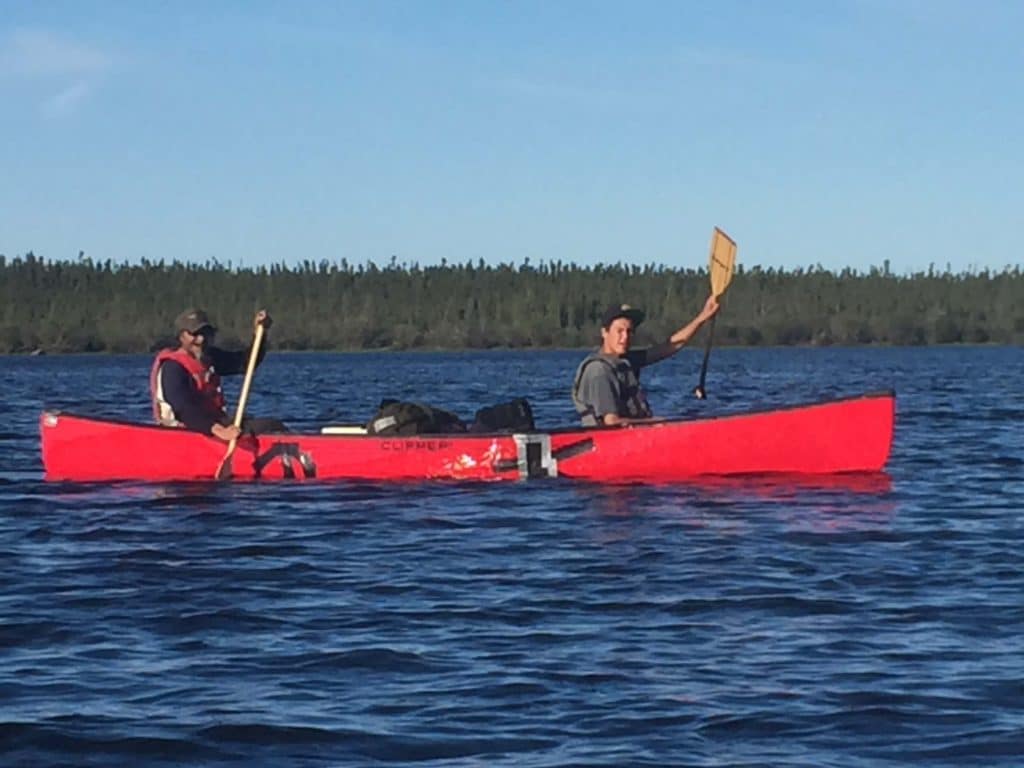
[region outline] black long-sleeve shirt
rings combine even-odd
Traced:
[[[204,406],[188,371],[181,364],[169,359],[161,365],[159,373],[162,392],[165,400],[173,409],[176,417],[187,429],[212,435],[212,429],[215,423],[230,423],[226,418],[221,420],[214,418]],[[221,376],[239,375],[245,372],[251,352],[251,347],[244,350],[232,351],[210,346],[205,351],[206,357],[210,360],[214,370]],[[263,360],[266,349],[264,344],[259,351],[257,365]]]

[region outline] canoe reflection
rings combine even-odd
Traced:
[[[585,487],[626,488],[683,489],[711,491],[717,490],[740,491],[771,496],[809,490],[827,490],[861,494],[888,494],[892,488],[891,476],[886,472],[858,472],[853,473],[819,474],[787,474],[725,475],[721,476],[709,475],[700,476],[684,481],[658,481],[613,483],[606,481],[599,483],[580,483]]]
[[[731,529],[738,533],[748,529],[747,522],[768,517],[799,529],[821,531],[847,531],[890,526],[898,507],[892,495],[892,481],[887,472],[829,475],[772,475],[719,477],[705,477],[692,484],[580,485],[578,493],[587,497],[588,507],[602,517],[655,516],[674,519],[686,525]]]

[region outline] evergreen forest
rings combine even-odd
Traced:
[[[619,264],[581,266],[554,261],[536,264],[445,263],[426,267],[401,263],[351,265],[345,260],[241,268],[216,262],[115,264],[95,261],[81,253],[77,261],[53,261],[32,254],[11,258],[0,255],[0,353],[65,352],[146,352],[171,342],[175,315],[189,306],[205,307],[220,327],[219,345],[247,344],[254,312],[265,307],[275,319],[271,339],[275,349],[332,350],[539,347],[578,348],[599,344],[599,319],[606,305],[625,302],[645,310],[648,317],[638,333],[638,344],[660,340],[696,315],[710,290],[707,270]],[[847,269],[837,273],[817,267],[791,270],[739,266],[717,321],[716,342],[725,345],[914,345],[968,343],[1021,344],[1024,340],[1024,274],[1019,267],[954,274],[947,270],[896,276],[885,265],[862,272]]]

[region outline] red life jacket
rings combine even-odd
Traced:
[[[150,386],[154,417],[158,423],[167,426],[183,426],[176,417],[171,406],[163,398],[159,374],[160,368],[164,362],[173,361],[184,367],[189,374],[195,391],[202,401],[204,408],[215,418],[219,420],[226,415],[226,403],[222,390],[220,377],[210,364],[197,359],[181,349],[164,349],[157,354],[151,370]]]

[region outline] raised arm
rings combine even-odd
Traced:
[[[251,351],[251,346],[241,350],[227,350],[217,347],[209,348],[208,353],[218,373],[223,376],[232,375],[239,375],[245,372],[247,364]],[[265,330],[269,330],[273,323],[272,319],[266,310],[259,310],[254,317],[254,328],[262,323]],[[263,343],[258,351],[257,365],[261,364],[266,354],[267,344]]]
[[[706,301],[701,311],[691,321],[674,332],[665,342],[651,347],[648,351],[648,364],[658,361],[673,355],[689,342],[692,338],[718,311],[720,306],[715,296],[711,294]]]

